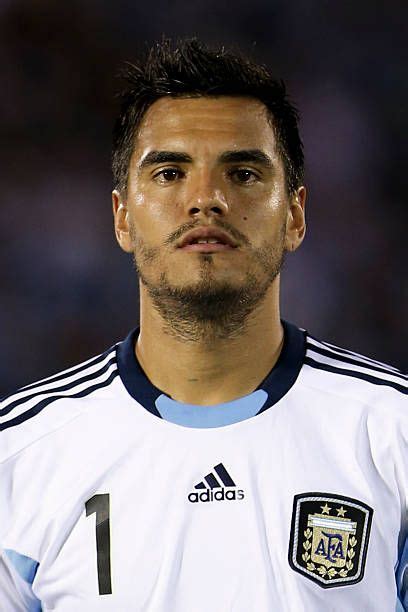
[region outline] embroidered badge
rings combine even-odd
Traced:
[[[360,581],[363,577],[373,511],[369,506],[357,500],[337,495],[316,492],[296,495],[294,500],[289,550],[289,562],[292,569],[312,580],[324,588],[353,584]]]

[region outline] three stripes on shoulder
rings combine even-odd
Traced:
[[[339,375],[353,377],[375,385],[379,385],[391,387],[404,394],[408,394],[408,376],[404,374],[399,370],[391,366],[356,353],[316,339],[313,336],[307,335],[307,349],[304,363],[309,366],[316,369],[323,370]]]
[[[118,368],[116,358],[116,345],[104,353],[62,372],[26,386],[19,390],[5,397],[0,404],[0,431],[18,425],[40,413],[47,406],[58,399],[77,398],[84,397],[110,384],[118,375]]]

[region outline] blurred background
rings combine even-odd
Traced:
[[[282,0],[221,0],[156,2],[75,0],[63,4],[52,0],[0,0],[0,143],[1,209],[0,323],[1,343],[0,394],[69,366],[109,347],[138,323],[137,281],[130,259],[117,248],[112,230],[110,157],[111,131],[117,108],[118,70],[123,60],[131,60],[150,43],[162,36],[198,36],[208,43],[234,45],[270,67],[275,75],[284,78],[301,114],[301,131],[306,149],[308,236],[300,251],[288,257],[282,280],[282,316],[321,338],[403,368],[407,365],[407,169],[408,80],[407,75],[408,5],[405,0],[370,1]]]

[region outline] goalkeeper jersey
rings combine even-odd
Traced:
[[[74,612],[321,612],[386,612],[408,610],[408,547],[407,543],[408,433],[407,378],[398,369],[318,340],[294,325],[284,322],[284,344],[278,361],[264,381],[250,395],[216,406],[194,406],[175,401],[150,383],[134,355],[138,329],[105,353],[7,396],[0,405],[0,610],[4,612],[37,611]]]

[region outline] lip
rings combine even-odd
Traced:
[[[238,244],[225,232],[217,228],[206,226],[208,227],[200,227],[190,231],[183,238],[177,248],[190,251],[215,252],[229,250],[237,248]],[[216,239],[218,243],[202,243],[198,244],[196,241],[200,239]]]
[[[209,253],[225,251],[232,251],[235,247],[226,244],[214,243],[201,243],[199,244],[196,243],[192,244],[188,244],[184,247],[180,247],[181,250],[195,252]]]

